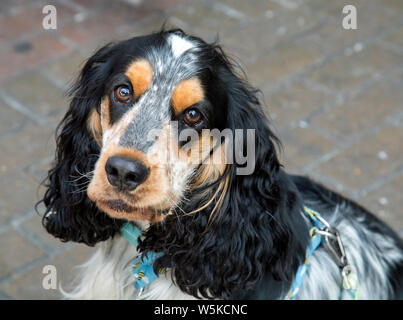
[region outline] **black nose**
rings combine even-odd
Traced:
[[[105,170],[107,175],[107,178],[110,184],[117,187],[121,190],[131,191],[146,180],[149,174],[149,168],[144,165],[143,163],[138,160],[117,156],[113,156],[108,159],[105,166]]]

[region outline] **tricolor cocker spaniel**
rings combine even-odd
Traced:
[[[42,221],[48,232],[64,241],[74,241],[97,247],[95,254],[81,269],[79,281],[72,291],[64,294],[69,298],[154,299],[186,299],[193,298],[236,299],[389,299],[403,298],[403,245],[399,236],[365,209],[305,177],[287,174],[279,163],[276,150],[278,141],[271,130],[255,89],[243,80],[235,63],[226,56],[221,48],[178,30],[164,31],[104,46],[87,61],[71,91],[72,100],[68,111],[58,128],[56,159],[47,179],[47,189],[43,201],[47,209]]]

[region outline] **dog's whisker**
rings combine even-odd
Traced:
[[[83,187],[85,188],[82,188],[69,192],[69,194],[78,194],[83,192],[87,190],[87,187]]]

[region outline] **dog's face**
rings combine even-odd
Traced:
[[[202,134],[204,129],[220,129],[225,126],[226,102],[226,95],[222,81],[217,75],[218,68],[222,67],[212,48],[199,39],[187,36],[179,32],[167,32],[144,37],[133,38],[111,48],[105,62],[108,66],[104,80],[98,85],[103,87],[100,105],[93,109],[87,120],[87,126],[101,149],[87,192],[88,197],[103,211],[112,217],[153,222],[160,221],[174,210],[180,208],[186,191],[192,186],[198,186],[212,181],[222,174],[225,168],[224,159],[201,165],[201,161],[205,161],[215,153],[224,151],[221,149],[212,151],[217,142],[209,135]],[[183,132],[190,132],[190,136],[198,136],[191,141],[180,139]]]

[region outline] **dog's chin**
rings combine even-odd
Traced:
[[[152,223],[162,221],[167,215],[171,213],[169,206],[168,208],[162,198],[161,202],[151,204],[148,206],[144,204],[144,201],[141,201],[136,197],[128,195],[120,195],[115,192],[103,191],[96,187],[96,184],[91,182],[87,190],[87,195],[90,200],[95,203],[97,207],[108,215],[113,218],[122,219],[130,221],[142,221]],[[101,196],[103,193],[105,197]]]
[[[163,220],[170,212],[170,208],[162,209],[163,210],[149,207],[150,208],[136,208],[131,205],[120,199],[116,199],[112,200],[97,200],[96,203],[99,209],[106,213],[111,217],[120,219],[124,219],[130,221],[146,221],[152,223],[159,222]]]

